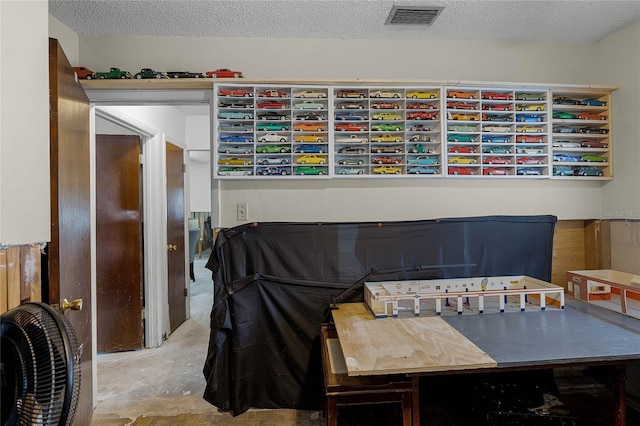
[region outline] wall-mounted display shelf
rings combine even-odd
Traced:
[[[458,176],[470,175],[511,176],[549,176],[548,128],[549,118],[548,94],[547,90],[527,91],[510,88],[494,88],[460,87],[445,87],[447,123],[446,127],[447,155],[447,174]]]
[[[442,155],[441,146],[441,87],[351,87],[332,87],[334,161],[335,175],[422,175],[441,176]]]
[[[553,112],[552,116],[553,126],[552,159],[554,177],[612,177],[611,157],[612,139],[610,123],[611,115],[611,92],[594,93],[594,92],[575,91],[552,91],[553,101]]]
[[[214,83],[213,130],[214,174],[216,178],[351,177],[373,177],[383,175],[391,177],[457,177],[610,179],[612,175],[610,120],[611,90],[595,91],[591,89],[553,90],[545,87],[433,85],[416,86],[400,85],[320,85],[242,84],[234,82]]]

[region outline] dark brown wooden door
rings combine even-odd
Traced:
[[[143,276],[141,174],[140,156],[141,150],[139,136],[96,135],[96,260],[97,348],[99,352],[110,352],[139,349],[143,347]]]
[[[93,411],[91,302],[91,260],[90,171],[90,117],[89,101],[82,87],[75,79],[74,72],[57,40],[49,39],[50,133],[51,236],[51,240],[47,247],[46,270],[44,280],[46,292],[43,296],[44,301],[59,307],[63,299],[83,299],[83,309],[79,311],[68,311],[65,316],[70,320],[82,349],[81,366],[81,390],[74,424],[83,425],[90,424]]]
[[[185,222],[184,205],[184,179],[183,150],[167,142],[166,147],[167,189],[167,231],[168,253],[168,285],[170,333],[186,320],[186,303],[187,291],[185,275],[186,271],[185,253],[186,247],[184,247],[185,236],[184,231]]]

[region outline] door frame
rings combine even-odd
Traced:
[[[119,111],[117,107],[93,104],[95,115],[139,135],[141,139],[142,148],[141,161],[142,165],[143,209],[143,261],[144,281],[143,285],[144,297],[144,346],[148,348],[160,346],[169,334],[168,292],[167,222],[166,166],[165,133]],[[187,319],[189,316],[189,298],[186,298]],[[185,222],[185,240],[183,244],[187,244],[187,225]],[[95,142],[95,125],[91,130]],[[159,233],[153,230],[166,230]],[[95,124],[95,118],[91,121]]]

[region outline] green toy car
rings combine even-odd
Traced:
[[[95,76],[99,79],[132,79],[130,72],[122,70],[118,68],[112,67],[109,71],[105,72],[97,72]]]

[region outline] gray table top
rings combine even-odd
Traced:
[[[567,364],[609,362],[625,362],[640,361],[640,320],[569,297],[567,297],[565,310],[551,309],[545,311],[499,314],[481,314],[481,320],[478,316],[464,315],[441,317],[448,323],[499,363],[497,368],[506,367],[557,366]]]

